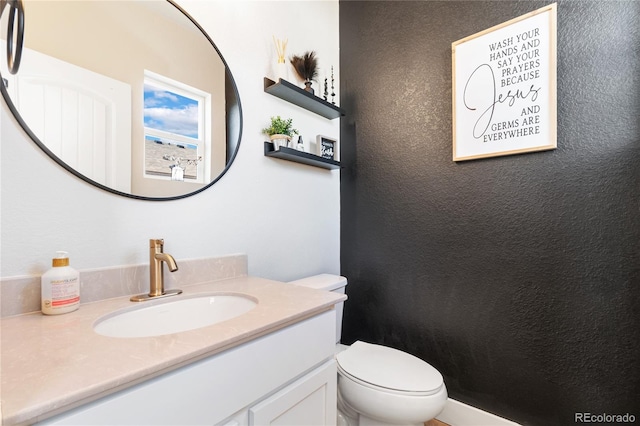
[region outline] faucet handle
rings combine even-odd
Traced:
[[[162,239],[150,239],[150,248],[162,248],[164,244],[164,240]]]

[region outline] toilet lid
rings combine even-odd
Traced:
[[[336,355],[336,360],[340,368],[349,375],[372,385],[398,391],[428,393],[439,390],[443,384],[442,375],[432,366],[419,358],[399,350],[379,345],[356,341],[346,350]]]

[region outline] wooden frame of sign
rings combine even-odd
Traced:
[[[452,43],[452,72],[453,88],[452,92],[453,116],[453,161],[459,161],[555,149],[557,145],[556,62],[557,4],[552,4]]]

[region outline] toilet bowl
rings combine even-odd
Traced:
[[[422,425],[440,413],[444,407],[447,399],[447,391],[441,374],[433,367],[417,357],[396,349],[380,345],[357,341],[347,348],[339,344],[341,334],[342,302],[336,305],[337,323],[336,359],[338,372],[338,426],[382,426],[386,425],[401,426]],[[343,292],[347,282],[346,278],[328,274],[323,274],[291,282],[294,284],[329,291]]]
[[[379,345],[356,341],[349,348],[337,354],[339,398],[347,412],[342,412],[351,420],[347,424],[362,425],[421,425],[426,421],[434,418],[444,407],[447,397],[446,389],[441,374],[432,366],[416,357],[399,350]]]

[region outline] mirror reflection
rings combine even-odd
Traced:
[[[199,192],[217,180],[229,168],[238,147],[241,129],[240,105],[233,79],[221,56],[209,38],[188,16],[172,3],[164,0],[122,1],[53,1],[23,0],[25,16],[24,48],[19,71],[15,76],[8,72],[6,61],[2,61],[3,94],[12,110],[27,132],[49,155],[70,171],[104,189],[124,195],[149,199],[173,199]],[[0,28],[7,29],[8,14],[3,14]]]

